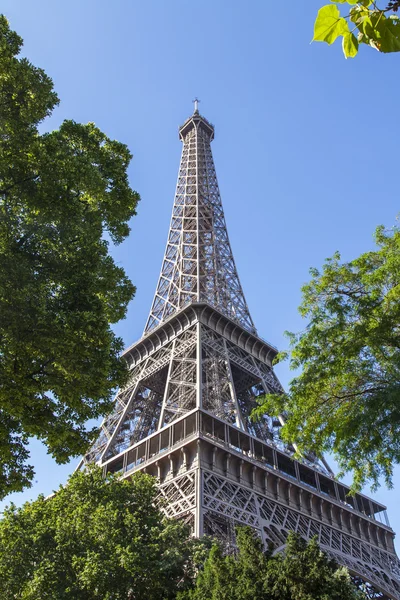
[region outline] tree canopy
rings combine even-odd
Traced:
[[[339,566],[321,551],[315,539],[311,540],[308,544],[296,534],[289,535],[284,553],[273,555],[272,550],[263,553],[261,541],[250,527],[242,527],[237,530],[238,554],[224,556],[218,542],[214,544],[202,570],[199,574],[195,583],[195,587],[179,594],[177,600],[361,600],[367,597],[353,585],[346,569]]]
[[[182,522],[164,518],[156,503],[156,479],[141,473],[124,481],[113,474],[104,478],[100,468],[92,466],[86,470],[77,472],[49,498],[41,497],[18,508],[12,505],[6,509],[0,522],[0,597],[5,600],[175,600],[363,600],[364,596],[351,582],[348,572],[326,556],[320,549],[315,539],[307,543],[295,534],[290,534],[284,554],[273,554],[272,548],[264,552],[261,541],[250,527],[237,527],[238,554],[225,556],[220,544],[207,538],[199,540],[190,536],[189,527]]]
[[[134,293],[134,287],[122,269],[115,264],[108,251],[108,239],[118,245],[129,233],[128,221],[134,215],[139,196],[128,185],[127,170],[131,157],[126,145],[110,139],[92,123],[84,125],[68,120],[52,133],[40,133],[38,127],[59,103],[51,79],[26,59],[18,57],[22,44],[21,38],[11,30],[5,17],[0,15],[0,359],[0,497],[30,484],[34,469],[27,464],[29,436],[35,436],[46,444],[50,453],[61,463],[85,451],[95,431],[85,429],[88,419],[98,418],[110,409],[112,390],[126,380],[126,366],[119,356],[123,343],[114,334],[109,326],[125,316],[127,305]]]
[[[198,560],[203,560],[207,552],[207,544],[189,537],[188,527],[181,522],[165,520],[154,502],[156,494],[155,480],[148,475],[138,474],[131,480],[121,480],[112,475],[104,479],[100,468],[93,467],[88,470],[75,473],[66,486],[61,488],[49,499],[41,498],[18,509],[13,505],[6,509],[0,524],[0,597],[4,600],[146,600],[173,600],[178,591],[192,585]]]
[[[363,254],[350,262],[341,262],[339,252],[326,261],[321,272],[316,269],[311,269],[312,279],[302,288],[303,298],[299,313],[309,321],[307,327],[298,334],[288,334],[291,344],[290,364],[292,369],[301,369],[301,373],[291,381],[287,394],[266,396],[256,412],[286,413],[287,419],[282,431],[283,438],[296,442],[300,451],[333,452],[343,470],[354,472],[354,488],[358,489],[368,480],[376,486],[381,475],[390,486],[393,465],[400,462],[400,229],[385,230],[380,226],[375,233],[377,249]]]
[[[314,26],[314,36],[313,41],[322,41],[331,44],[338,38],[342,37],[342,46],[345,57],[354,57],[358,54],[359,44],[365,44],[383,53],[400,52],[400,19],[397,13],[400,7],[400,0],[387,0],[382,3],[377,0],[331,0],[331,3],[324,6],[319,10]],[[344,5],[341,11],[338,5]]]

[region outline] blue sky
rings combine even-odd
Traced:
[[[192,98],[200,97],[200,112],[216,126],[213,150],[232,247],[248,303],[260,335],[281,348],[285,348],[284,330],[298,331],[304,326],[297,312],[301,286],[308,278],[308,267],[318,266],[338,248],[347,260],[373,247],[372,233],[378,224],[392,226],[400,209],[397,178],[399,126],[396,111],[399,95],[398,68],[400,56],[383,56],[365,46],[355,60],[345,60],[339,45],[310,44],[314,16],[324,0],[288,1],[281,7],[264,0],[239,1],[139,0],[71,0],[66,3],[50,1],[2,0],[2,10],[14,28],[25,40],[23,54],[52,77],[62,103],[43,127],[52,130],[66,117],[82,122],[93,121],[111,137],[127,143],[134,156],[129,172],[131,184],[143,197],[128,240],[112,252],[116,259],[126,270],[138,289],[126,319],[114,328],[128,346],[141,336],[155,289],[165,245],[181,149],[177,129],[192,111]],[[23,494],[12,496],[16,503],[50,492],[65,480],[76,464],[57,466],[38,443],[32,444],[32,457],[36,470],[35,487]],[[394,491],[381,487],[375,497],[387,505],[393,529],[400,532],[396,498],[400,487],[400,472],[397,468]],[[291,377],[284,364],[276,370],[285,386]]]

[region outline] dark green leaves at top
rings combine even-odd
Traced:
[[[360,42],[366,43],[372,46],[381,52],[386,53],[396,52],[400,51],[400,20],[398,16],[393,14],[388,16],[384,13],[379,11],[369,11],[364,8],[354,8],[351,12],[351,20],[357,27],[359,31],[359,36]]]

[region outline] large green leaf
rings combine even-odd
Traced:
[[[323,41],[331,45],[339,36],[349,33],[348,23],[345,19],[341,17],[340,12],[334,4],[323,6],[318,12],[318,15],[314,27],[314,34],[313,41]]]

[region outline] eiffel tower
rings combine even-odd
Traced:
[[[394,533],[389,525],[384,506],[362,494],[348,496],[349,488],[335,479],[326,462],[311,454],[298,461],[293,458],[295,448],[283,444],[279,434],[284,419],[265,416],[256,423],[249,418],[260,394],[283,391],[271,365],[278,350],[258,335],[249,311],[238,276],[228,236],[211,149],[215,128],[199,112],[196,99],[194,112],[178,130],[183,145],[169,234],[160,276],[151,310],[142,338],[123,353],[131,372],[129,384],[117,393],[113,412],[102,423],[98,439],[84,458],[83,463],[96,462],[109,472],[128,477],[141,470],[157,477],[167,516],[187,520],[196,536],[216,535],[228,544],[234,543],[234,528],[237,523],[254,527],[265,543],[272,542],[277,549],[283,549],[288,532],[295,531],[307,539],[317,536],[322,549],[349,569],[355,581],[365,588],[371,598],[400,599],[400,564],[394,549]]]

